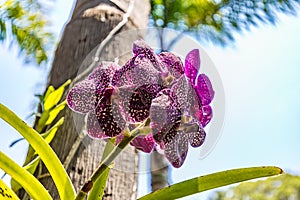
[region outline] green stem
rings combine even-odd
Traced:
[[[110,153],[100,164],[93,174],[91,176],[82,187],[77,195],[75,200],[83,200],[86,196],[88,192],[92,189],[93,185],[109,167],[117,156],[121,153],[128,144],[137,136],[143,132],[142,127],[147,123],[146,119],[145,122],[140,125],[136,128],[129,134],[124,134],[124,138],[123,139]]]
[[[14,128],[25,138],[40,157],[44,163],[48,170],[56,186],[61,199],[64,200],[74,199],[75,195],[75,191],[67,173],[63,167],[59,159],[53,150],[43,137],[37,132],[23,121],[14,113],[2,104],[0,102],[0,117]]]

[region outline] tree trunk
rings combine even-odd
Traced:
[[[92,50],[105,39],[109,33],[122,19],[127,10],[129,4],[129,0],[77,0],[72,16],[69,22],[66,26],[62,37],[56,51],[51,71],[48,80],[48,84],[57,87],[64,83],[66,80],[75,78],[83,61]],[[105,192],[104,199],[112,199],[116,200],[121,199],[136,199],[137,181],[137,154],[133,148],[128,147],[115,163],[115,169],[111,170],[108,183]],[[76,153],[67,168],[70,177],[77,191],[89,177],[100,161],[104,146],[104,141],[100,140],[92,140],[85,138],[76,149]],[[65,122],[59,130],[51,145],[63,164],[64,163],[83,126],[83,116],[75,113],[66,108],[62,113],[65,118]],[[145,28],[147,24],[150,7],[148,0],[135,0],[134,7],[127,23],[122,27],[121,31],[137,28]],[[100,59],[113,61],[113,58],[117,56],[126,49],[131,49],[132,41],[136,40],[136,34],[128,35],[125,40],[115,42],[105,47],[106,54],[101,54]],[[55,199],[60,199],[51,177],[41,178],[41,181]]]

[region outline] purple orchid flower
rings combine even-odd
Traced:
[[[202,74],[198,75],[200,66],[200,56],[198,50],[192,50],[186,57],[184,66],[180,58],[169,52],[163,52],[157,55],[144,41],[140,40],[133,43],[133,56],[126,64],[121,67],[112,62],[103,62],[84,80],[76,84],[69,92],[67,98],[67,103],[70,108],[78,113],[87,114],[87,129],[88,135],[94,138],[104,138],[117,137],[117,141],[121,140],[123,136],[123,132],[126,126],[130,128],[134,127],[134,124],[141,122],[150,117],[151,134],[138,136],[130,144],[145,152],[150,153],[154,148],[162,150],[166,157],[174,167],[180,167],[183,163],[186,157],[189,143],[192,147],[200,147],[204,141],[206,135],[203,128],[208,124],[212,117],[212,110],[210,104],[214,96],[214,92],[209,79],[206,75]]]
[[[118,103],[115,99],[116,88],[110,84],[113,77],[114,72],[121,68],[113,62],[102,62],[88,77],[88,78],[76,84],[69,92],[67,96],[67,103],[70,108],[76,112],[84,114],[88,113],[87,120],[87,129],[88,135],[94,138],[108,138],[116,136],[120,134],[124,129],[126,124],[125,120],[122,115],[118,108]]]
[[[182,166],[188,151],[188,143],[193,147],[198,147],[202,145],[205,139],[206,134],[203,128],[208,124],[212,117],[212,110],[209,104],[212,100],[214,96],[214,92],[210,81],[206,75],[202,74],[198,75],[200,64],[200,56],[198,50],[192,50],[186,57],[184,70],[185,74],[180,77],[170,88],[162,90],[152,102],[150,114],[152,134],[155,141],[164,152],[166,157],[175,168]]]

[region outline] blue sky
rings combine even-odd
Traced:
[[[300,146],[300,86],[298,82],[300,78],[300,17],[290,17],[281,15],[277,27],[266,25],[257,28],[252,28],[251,32],[236,36],[235,47],[222,48],[211,45],[203,46],[204,50],[213,62],[220,75],[225,94],[225,118],[221,135],[213,151],[204,158],[200,158],[200,149],[190,149],[187,159],[181,169],[171,169],[171,178],[173,183],[209,173],[233,168],[266,165],[274,165],[282,167],[285,171],[300,174],[300,161],[298,153]],[[0,102],[6,105],[24,119],[33,111],[34,94],[44,89],[38,85],[44,84],[48,69],[38,69],[32,66],[24,66],[15,49],[8,50],[8,45],[0,45]],[[26,142],[21,142],[12,148],[8,148],[9,144],[21,136],[2,121],[0,121],[0,132],[2,136],[0,142],[0,150],[6,153],[21,164],[26,151]],[[52,14],[53,30],[58,34],[68,17],[71,6],[66,2],[59,0],[53,6]],[[140,179],[140,194],[148,193],[149,179],[145,173]],[[199,196],[192,196],[185,199],[199,199]],[[208,194],[202,194],[203,198]]]

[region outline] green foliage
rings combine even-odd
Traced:
[[[75,196],[75,192],[67,174],[66,173],[62,165],[58,159],[56,155],[49,145],[53,139],[57,132],[58,128],[62,125],[64,121],[63,117],[59,119],[56,123],[47,130],[46,127],[51,124],[56,118],[59,113],[66,105],[65,101],[59,104],[58,103],[60,102],[66,87],[70,84],[70,80],[69,80],[57,89],[51,86],[48,88],[46,93],[44,97],[41,95],[39,96],[41,101],[42,109],[41,117],[38,121],[38,132],[31,128],[20,119],[13,113],[0,103],[0,117],[2,118],[10,124],[21,133],[21,134],[30,144],[27,155],[30,159],[29,162],[21,169],[32,175],[36,170],[40,160],[43,160],[51,175],[58,189],[61,199],[67,199]],[[23,187],[26,189],[23,184],[17,179],[12,176],[11,184],[13,191],[17,191]],[[63,191],[68,188],[68,191]],[[40,132],[45,131],[44,134]]]
[[[41,11],[41,6],[37,0],[28,0],[24,1],[20,0],[5,0],[0,6],[0,41],[4,41],[11,38],[8,36],[12,36],[10,42],[19,46],[21,52],[25,57],[25,61],[28,62],[32,61],[38,64],[48,61],[47,50],[51,50],[53,43],[54,39],[53,34],[46,30],[48,23]]]
[[[40,157],[44,163],[50,174],[56,186],[61,200],[75,199],[75,191],[66,171],[65,170],[59,159],[53,150],[43,137],[37,132],[23,121],[14,113],[2,104],[0,102],[0,117],[14,128],[25,138]],[[9,174],[18,182],[24,187],[24,183],[17,177],[15,177],[15,174],[21,171],[25,172],[31,175],[30,173],[21,167],[16,168],[16,171],[10,171],[6,168],[2,168],[3,166],[1,167],[4,171]],[[30,180],[26,184],[31,184]],[[36,191],[41,192],[37,188]]]
[[[53,122],[59,113],[60,111],[64,109],[66,105],[66,101],[64,101],[59,104],[58,103],[60,102],[66,87],[72,82],[68,80],[62,85],[56,89],[52,86],[49,86],[46,92],[44,97],[40,96],[42,112],[37,124],[36,130],[39,132],[43,131],[45,127]]]
[[[32,176],[35,171],[39,163],[40,159],[41,158],[37,157],[25,166],[22,168],[24,169],[29,172]],[[22,188],[22,184],[21,186],[13,177],[11,180],[11,186],[12,190],[16,192],[20,189]]]
[[[53,127],[46,132],[40,135],[45,139],[45,140],[49,145],[51,141],[52,141],[59,127],[63,124],[64,120],[63,116]],[[33,175],[36,170],[40,161],[40,157],[38,156],[36,156],[33,160],[23,167],[26,170]],[[16,192],[17,191],[23,187],[13,178],[11,180],[11,184],[12,190]],[[29,148],[32,155],[36,155],[37,154],[31,146]]]
[[[1,180],[3,179],[0,179],[0,196],[2,200],[19,200],[18,196]]]
[[[224,45],[234,39],[232,35],[236,31],[249,30],[251,26],[257,26],[259,22],[275,24],[279,12],[290,14],[296,14],[296,9],[300,2],[299,0],[276,0],[272,1],[260,0],[247,0],[243,1],[229,0],[220,0],[216,1],[206,0],[192,0],[188,1],[184,0],[151,0],[151,17],[153,20],[155,26],[164,28],[167,27],[172,28],[184,32],[188,31],[193,33],[197,36],[199,40],[207,40]]]
[[[282,173],[282,169],[275,167],[254,167],[250,168],[246,168],[236,169],[220,172],[198,177],[175,184],[171,186],[166,187],[151,193],[141,198],[138,200],[166,199],[175,199],[183,197],[194,194],[211,189],[235,183],[252,179],[270,176],[277,175]]]
[[[46,200],[50,200],[52,199],[48,192],[38,180],[30,173],[26,170],[24,169],[0,151],[0,168],[4,170],[6,173],[10,175],[21,184],[29,195],[34,199],[38,199],[41,197]]]
[[[242,183],[235,187],[229,189],[225,191],[221,191],[214,194],[211,199],[214,200],[231,200],[240,199],[263,200],[271,200],[296,199],[300,199],[300,176],[294,176],[289,174],[285,174],[277,177],[272,177],[265,180],[261,180],[253,182],[248,182]]]

